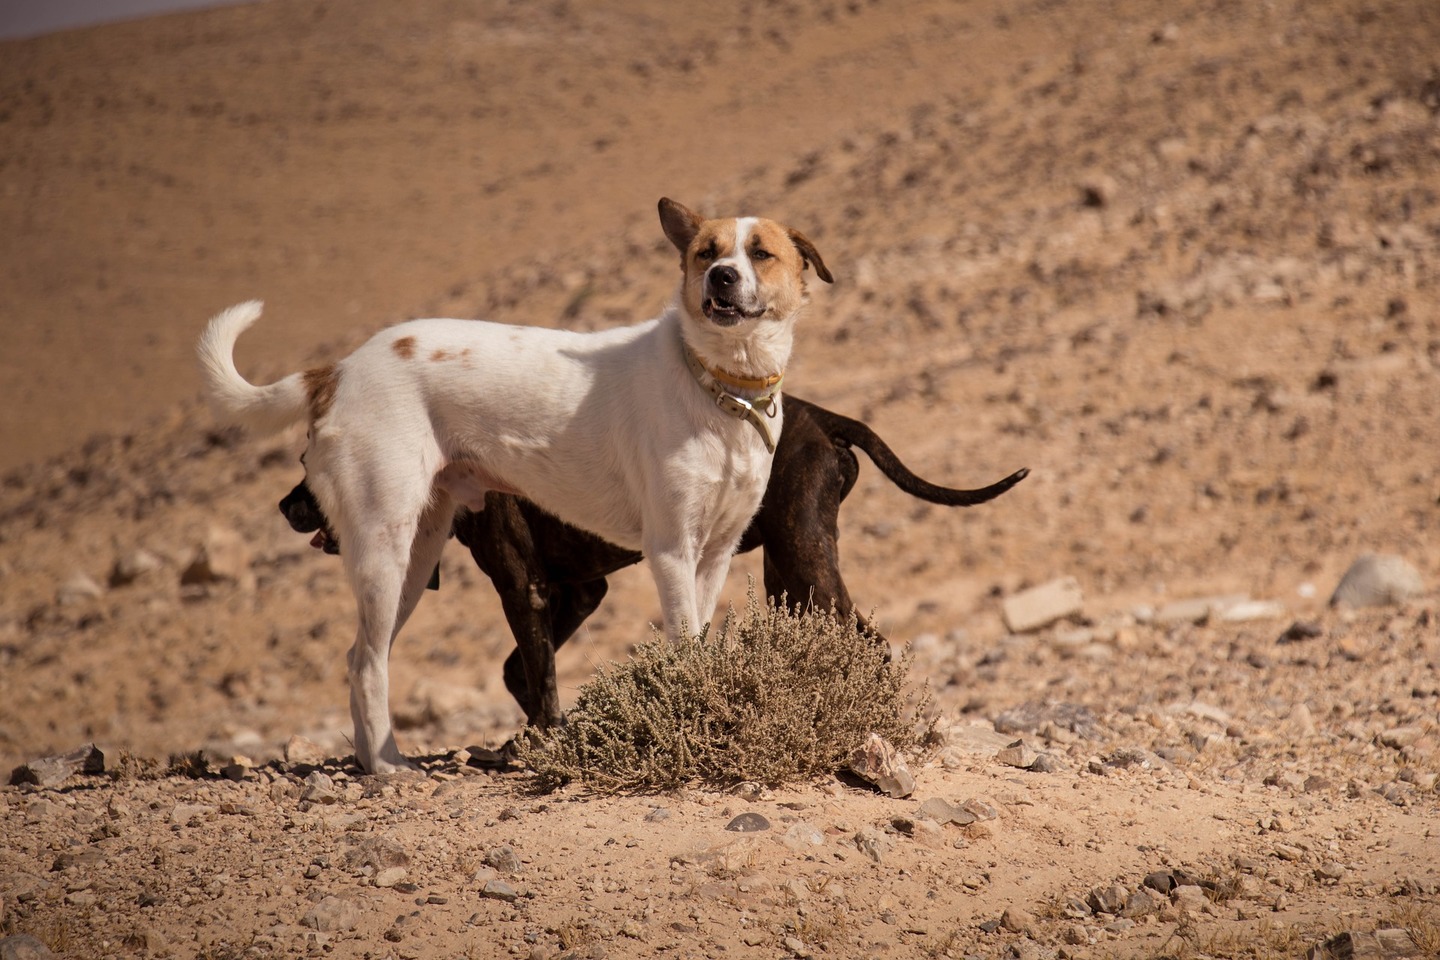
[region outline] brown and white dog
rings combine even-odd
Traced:
[[[345,567],[357,602],[359,626],[349,657],[355,752],[363,768],[376,774],[414,768],[395,744],[388,702],[388,658],[392,643],[424,591],[459,506],[482,510],[489,492],[521,495],[568,523],[649,557],[668,636],[698,629],[711,619],[735,548],[762,499],[783,418],[778,384],[791,354],[795,320],[807,299],[803,274],[809,264],[826,283],[833,279],[812,243],[797,231],[761,218],[705,219],[672,200],[659,201],[663,231],[681,254],[682,284],[676,300],[659,317],[633,326],[588,333],[450,319],[415,320],[385,329],[340,362],[257,387],[240,376],[232,361],[235,341],[261,314],[258,301],[232,307],[211,320],[197,347],[209,396],[223,417],[270,430],[308,418],[307,481],[342,544]]]

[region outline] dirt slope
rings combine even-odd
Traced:
[[[0,789],[0,924],[71,956],[613,956],[1295,956],[1328,933],[1397,925],[1434,952],[1440,890],[1440,632],[1436,608],[1440,350],[1440,10],[1428,3],[920,3],[755,3],[703,23],[678,6],[263,3],[0,45],[0,290],[7,345],[0,357],[0,769],[96,740],[120,777],[75,778],[60,789]],[[523,773],[487,774],[453,751],[500,745],[520,721],[498,678],[510,641],[495,597],[457,545],[397,648],[393,672],[403,749],[434,758],[431,780],[367,781],[347,766],[344,659],[354,615],[338,564],[289,531],[272,505],[299,477],[300,433],[260,439],[216,431],[194,398],[191,344],[206,316],[237,299],[264,296],[268,315],[241,346],[242,367],[263,379],[346,349],[389,320],[433,313],[592,328],[652,315],[672,290],[674,264],[652,212],[661,194],[719,213],[757,211],[794,223],[816,241],[839,282],[815,290],[787,387],[868,421],[923,475],[970,486],[1029,465],[1032,477],[996,503],[961,513],[916,504],[867,466],[841,517],[846,580],[895,642],[914,641],[948,731],[903,802],[830,782],[785,791],[606,799],[528,794]],[[623,656],[658,612],[646,570],[617,574],[605,605],[560,659],[567,699],[599,662]],[[1331,611],[1324,604],[1349,563],[1366,551],[1403,555],[1428,588],[1399,606]],[[1063,574],[1086,591],[1080,615],[1022,636],[1004,628],[1001,600]],[[1202,891],[1139,897],[1129,917],[1068,903],[1115,883],[1131,894],[1156,870]],[[1172,601],[1240,594],[1273,603],[1262,620],[1171,614]],[[925,823],[916,803],[936,796],[999,815],[965,826]],[[1054,762],[1046,774],[999,764],[995,748],[1022,733]],[[336,784],[302,783],[315,764],[277,759],[296,733],[315,741]],[[200,749],[209,763],[160,777],[142,761]],[[227,580],[185,575],[206,541]],[[763,813],[771,829],[747,836],[723,828],[741,811]],[[743,557],[730,581],[734,599],[759,561]]]

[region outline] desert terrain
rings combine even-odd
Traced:
[[[104,770],[0,788],[0,937],[7,957],[1013,957],[1017,958],[1304,957],[1326,941],[1357,956],[1440,956],[1440,417],[1440,7],[1427,0],[1314,0],[759,2],[712,10],[644,0],[617,5],[271,0],[0,44],[0,773],[95,743]],[[663,195],[716,215],[759,213],[799,227],[817,244],[838,282],[813,284],[786,390],[867,422],[921,475],[973,487],[1029,466],[1030,477],[992,504],[952,511],[908,499],[868,463],[841,514],[842,568],[852,593],[897,647],[908,643],[939,712],[936,742],[910,759],[916,791],[896,799],[846,780],[621,796],[537,791],[527,771],[487,762],[524,721],[499,679],[511,642],[496,596],[458,543],[395,648],[391,680],[401,746],[429,776],[366,778],[350,759],[345,665],[355,614],[339,563],[290,530],[274,505],[301,476],[302,430],[261,438],[218,427],[200,399],[192,346],[207,317],[238,300],[264,298],[267,314],[239,346],[241,370],[261,381],[341,355],[388,322],[437,314],[594,330],[655,315],[679,276],[653,210]],[[563,699],[646,637],[659,608],[643,565],[612,577],[608,599],[558,657]],[[1402,558],[1406,577],[1372,605],[1329,603],[1347,568],[1370,553]],[[1030,589],[1065,577],[1083,596],[1057,619],[1022,630],[1004,615]],[[741,603],[760,558],[733,565],[726,602]],[[726,829],[751,812],[764,829]]]

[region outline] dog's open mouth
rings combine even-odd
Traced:
[[[722,326],[730,326],[736,324],[742,319],[755,319],[763,315],[764,311],[763,307],[753,309],[748,311],[733,302],[720,297],[710,297],[702,303],[702,311],[708,320]]]

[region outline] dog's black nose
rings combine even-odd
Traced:
[[[736,269],[727,265],[721,265],[712,268],[709,274],[709,278],[712,288],[719,290],[734,286],[740,279]]]

